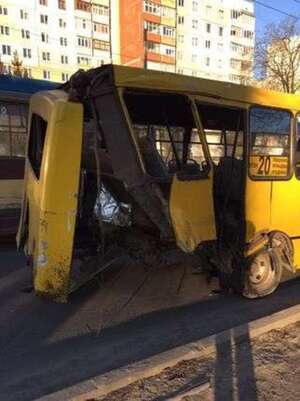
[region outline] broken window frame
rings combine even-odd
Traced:
[[[246,150],[247,142],[246,138],[247,132],[247,110],[244,106],[240,104],[236,104],[235,102],[221,103],[216,99],[216,101],[212,101],[202,96],[196,96],[192,99],[194,99],[196,111],[199,117],[201,123],[203,134],[205,137],[205,143],[207,144],[210,160],[213,165],[218,165],[221,157],[226,157],[225,150],[221,156],[212,156],[211,146],[224,146],[224,135],[220,134],[220,142],[209,142],[209,132],[214,130],[204,128],[202,123],[201,116],[198,109],[197,104],[204,106],[211,107],[216,107],[233,110],[240,111],[243,121],[244,129],[239,129],[238,134],[233,142],[231,146],[233,146],[233,151],[231,155],[227,155],[227,157],[232,157],[236,159],[244,160],[246,157]],[[242,148],[242,157],[236,157],[236,151],[238,147]],[[226,134],[232,133],[236,134],[238,130],[227,130]],[[242,140],[242,144],[239,144],[239,135],[241,135]]]
[[[175,95],[184,97],[191,109],[194,126],[192,129],[185,132],[184,140],[180,144],[187,144],[186,148],[187,150],[190,144],[197,144],[201,145],[205,166],[205,171],[201,171],[201,166],[198,174],[190,174],[189,179],[207,178],[211,169],[212,164],[207,145],[205,136],[202,129],[201,122],[199,118],[193,98],[193,97],[187,94],[178,92],[171,92],[158,90],[150,91],[138,89],[118,88],[120,99],[127,122],[131,133],[132,139],[134,142],[145,173],[146,173],[146,169],[142,153],[136,138],[134,127],[135,124],[132,121],[124,97],[125,92],[145,94],[153,95],[161,93],[163,95]],[[199,142],[190,142],[190,138],[192,135],[193,128],[197,130],[199,139]],[[173,146],[180,141],[171,140],[172,132],[170,136],[170,126],[168,121],[166,121],[166,126],[172,146]],[[169,173],[169,177],[171,180],[174,174],[181,173],[180,176],[185,179],[185,173],[179,170]],[[188,154],[186,150],[182,152]],[[185,141],[188,136],[189,140]],[[183,166],[187,164],[182,163]],[[156,126],[154,124],[150,126]],[[190,159],[187,158],[186,161]]]

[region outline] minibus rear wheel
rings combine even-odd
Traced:
[[[275,249],[270,248],[268,249],[264,249],[259,252],[250,259],[244,277],[244,284],[242,294],[244,297],[252,299],[267,296],[276,290],[280,282],[282,274],[282,268],[279,256]]]

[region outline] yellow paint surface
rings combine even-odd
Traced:
[[[300,270],[300,237],[299,239],[295,239],[293,240],[294,252],[294,265],[296,266],[297,270]]]
[[[28,203],[29,209],[29,226],[28,253],[34,257],[34,286],[36,292],[64,302],[67,298],[68,288],[70,276],[73,242],[76,221],[81,152],[83,116],[83,108],[81,104],[68,102],[65,92],[60,91],[52,91],[51,93],[43,92],[32,97],[30,113],[35,113],[43,117],[48,123],[41,167],[40,178],[37,179],[31,167],[29,160],[26,160],[25,185],[25,199]]]
[[[212,180],[211,176],[206,179],[187,181],[181,181],[175,176],[172,184],[170,200],[170,214],[176,237],[177,244],[184,252],[193,252],[201,242],[216,239],[215,217],[214,216],[212,188]]]
[[[271,181],[256,181],[246,178],[245,208],[246,232],[246,242],[250,242],[254,238],[255,234],[261,231],[269,231],[270,227],[270,221],[271,207],[270,203],[271,185]]]

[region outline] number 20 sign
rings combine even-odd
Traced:
[[[265,156],[250,156],[250,175],[257,177],[284,177],[288,175],[289,164],[288,157],[276,156],[269,156],[263,155]]]

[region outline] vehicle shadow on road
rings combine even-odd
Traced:
[[[299,280],[282,284],[280,289],[266,300],[259,300],[252,302],[230,295],[217,298],[212,297],[202,301],[174,308],[168,308],[139,316],[131,320],[104,328],[99,332],[84,330],[86,323],[90,323],[99,317],[98,311],[103,301],[103,292],[97,288],[86,288],[73,295],[68,304],[61,305],[48,302],[38,298],[32,293],[25,294],[16,290],[12,283],[7,283],[4,296],[1,300],[0,325],[0,346],[2,353],[0,357],[0,399],[16,401],[28,401],[78,383],[109,371],[157,354],[180,345],[188,343],[291,306],[300,303]],[[244,383],[244,373],[248,372],[250,378],[250,386],[246,383],[239,391],[241,401],[256,401],[255,378],[251,356],[251,349],[241,352],[230,347],[231,360],[224,360],[224,351],[219,353],[216,371],[216,401],[234,400],[224,395],[226,391],[230,396],[233,383],[233,360],[237,366],[237,383]],[[97,293],[96,302],[89,304],[89,300]],[[228,381],[221,382],[222,377],[227,377]],[[24,269],[24,282],[27,273]],[[23,278],[18,284],[19,289]]]
[[[215,370],[213,379],[214,385],[214,401],[258,401],[255,372],[248,324],[246,331],[241,337],[237,331],[233,329],[227,334],[224,340],[224,332],[216,337],[216,353]]]

